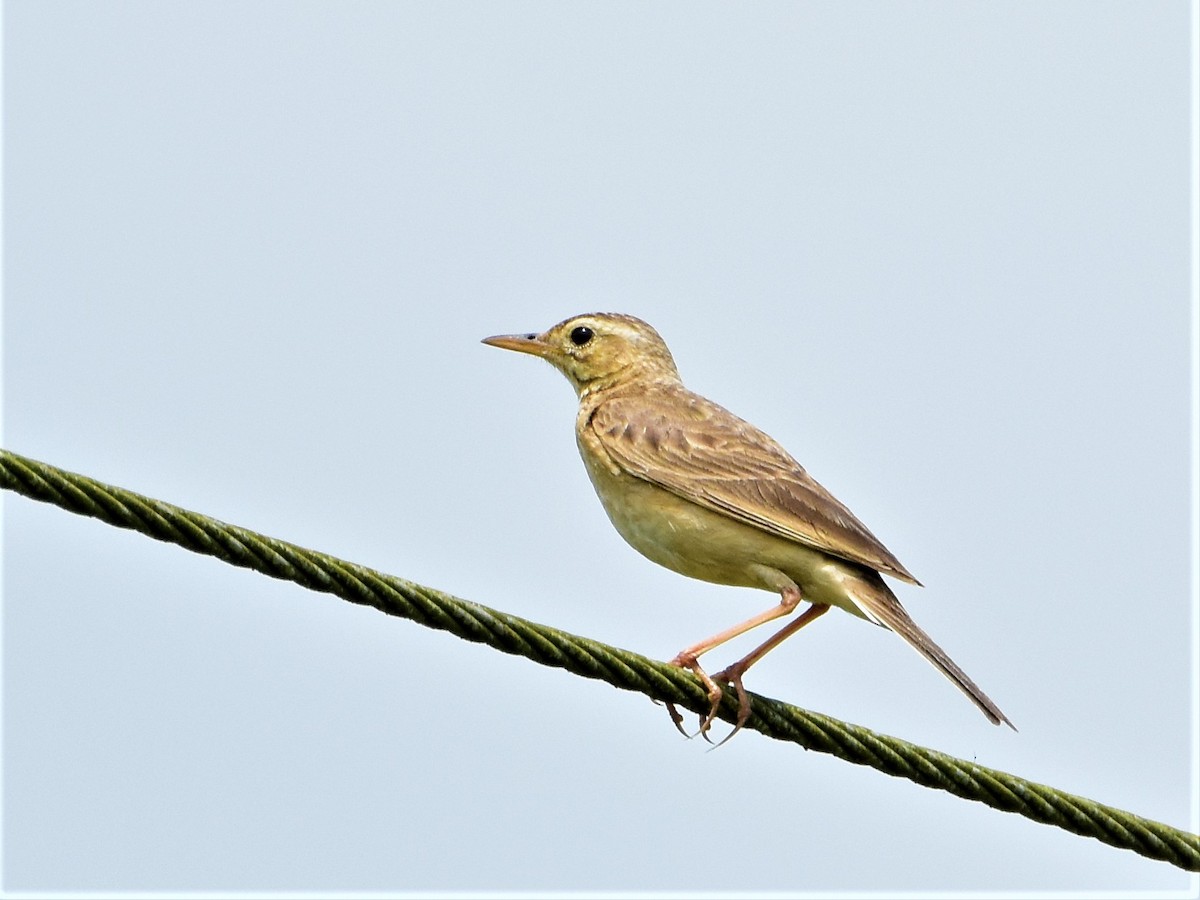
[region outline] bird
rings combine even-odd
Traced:
[[[485,344],[542,358],[561,372],[574,387],[579,402],[575,425],[577,445],[593,486],[613,526],[626,542],[648,559],[682,575],[712,583],[777,592],[780,601],[759,614],[681,650],[670,663],[694,672],[704,686],[711,705],[698,730],[706,737],[723,697],[722,683],[733,687],[738,703],[736,725],[725,741],[746,724],[753,708],[742,681],[747,670],[778,645],[834,606],[896,633],[961,690],[992,723],[1016,728],[1003,712],[913,620],[882,576],[920,587],[920,583],[853,513],[812,477],[779,443],[750,423],[684,386],[669,348],[657,331],[643,320],[616,312],[575,315],[540,333],[506,334],[483,338]],[[803,602],[808,606],[752,652],[715,675],[708,675],[698,661],[703,654],[762,624],[794,614]],[[668,704],[673,721],[682,732],[681,716]]]

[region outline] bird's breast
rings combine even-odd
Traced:
[[[708,582],[776,590],[778,585],[764,583],[763,568],[786,572],[790,578],[803,582],[805,573],[830,560],[823,554],[776,536],[685,499],[652,482],[624,471],[610,459],[598,442],[589,441],[587,432],[580,432],[579,448],[591,480],[610,520],[625,541],[649,559],[676,572]]]

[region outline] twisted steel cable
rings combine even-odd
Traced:
[[[245,568],[320,591],[554,667],[705,714],[709,704],[703,685],[689,671],[542,625],[324,554],[278,540],[0,449],[0,487]],[[962,797],[1200,873],[1200,836],[1046,786],[752,693],[753,712],[745,728]],[[729,691],[718,715],[728,721],[736,720],[737,701]]]

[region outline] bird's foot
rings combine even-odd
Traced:
[[[679,713],[675,705],[669,701],[661,701],[651,698],[654,705],[661,705],[665,706],[674,726],[683,736],[690,739],[692,736],[687,733],[683,726],[684,720],[683,716]]]
[[[708,731],[716,717],[716,711],[721,705],[721,697],[725,697],[725,692],[721,690],[721,686],[708,676],[708,672],[704,671],[694,654],[684,651],[671,661],[671,666],[678,666],[692,672],[701,682],[712,706],[700,722],[700,731],[695,732],[710,743],[714,743],[708,737]],[[666,703],[667,712],[671,714],[671,720],[685,738],[691,738],[696,736],[683,730],[683,717],[671,703]]]
[[[719,747],[726,743],[743,728],[750,716],[752,709],[752,705],[744,686],[742,680],[746,667],[739,663],[735,663],[713,676],[711,681],[732,685],[735,690],[738,700],[738,714],[734,729],[715,746]],[[710,720],[716,709],[715,705],[710,715]]]
[[[723,689],[703,669],[699,664],[695,655],[683,652],[670,661],[670,665],[675,665],[692,671],[704,685],[711,704],[709,712],[701,721],[698,733],[711,743],[707,734],[719,708],[723,695]],[[694,736],[687,734],[682,725],[682,717],[674,707],[668,702],[667,706],[673,721],[679,731],[689,738]]]

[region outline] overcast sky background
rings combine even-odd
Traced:
[[[642,316],[666,337],[687,384],[769,431],[868,525],[927,587],[897,587],[905,606],[1022,729],[996,729],[896,636],[837,612],[787,643],[751,672],[750,689],[1195,831],[1195,604],[1190,582],[1189,4],[1184,2],[647,4],[8,2],[4,4],[3,444],[5,448],[658,659],[771,605],[768,594],[693,582],[643,560],[611,530],[575,452],[571,387],[545,364],[479,344],[486,334],[542,329],[574,313],[608,309]],[[10,891],[576,890],[790,892],[1183,890],[1197,880],[1170,866],[748,732],[717,751],[680,737],[650,701],[10,495],[4,496],[3,887]],[[705,659],[715,671],[766,636],[755,633]]]

